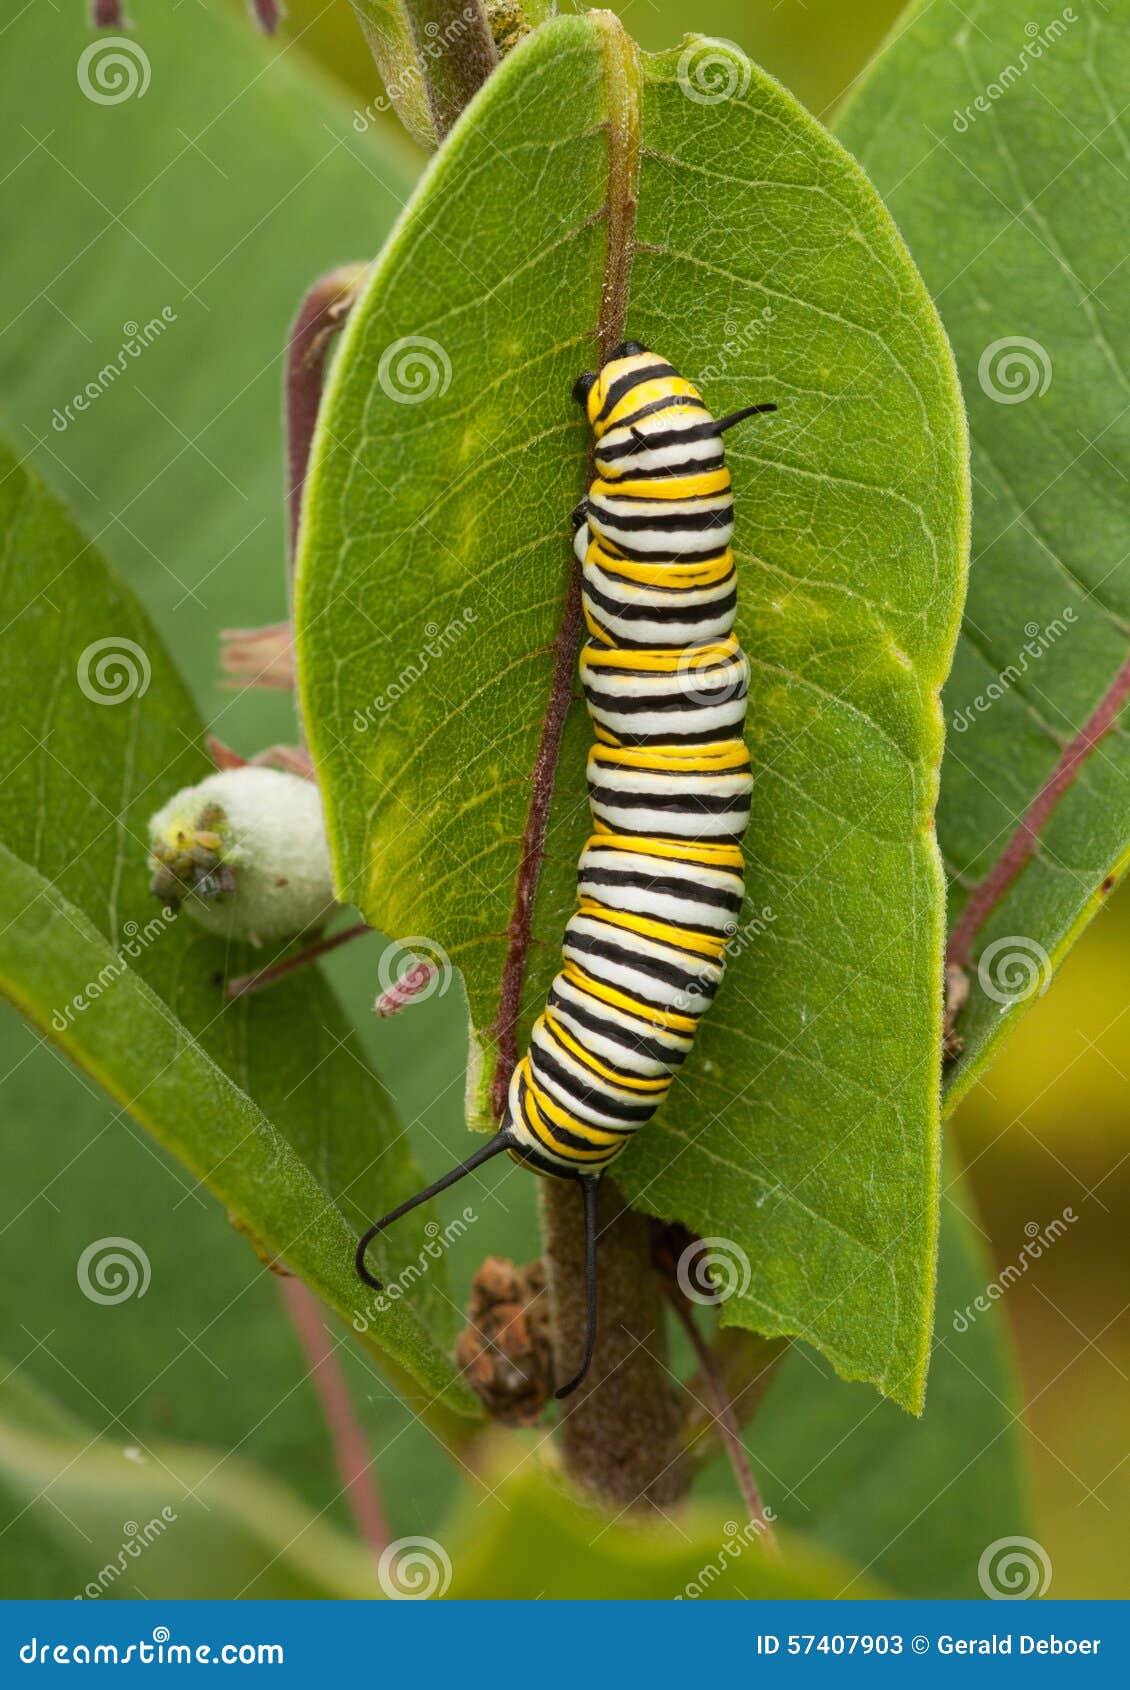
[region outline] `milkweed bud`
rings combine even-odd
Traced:
[[[212,934],[254,942],[291,937],[320,927],[336,907],[322,805],[315,782],[275,769],[247,765],[220,771],[173,796],[150,820],[151,891],[165,902],[182,903],[189,914]]]

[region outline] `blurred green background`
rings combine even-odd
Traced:
[[[1130,1267],[1124,1241],[1130,1228],[1129,1044],[1123,1019],[1130,1000],[1130,894],[1124,892],[1086,934],[1049,991],[1020,1022],[1001,1059],[964,1104],[950,1131],[977,1203],[972,1217],[1000,1265],[1015,1260],[1032,1222],[1043,1228],[1068,1205],[1084,1218],[1007,1293],[1001,1308],[1016,1340],[1039,1535],[1054,1559],[1053,1597],[1126,1595],[1122,1519],[1130,1507],[1130,1463],[1125,1457],[1130,1375]],[[126,1422],[145,1436],[193,1438],[191,1404],[208,1400],[209,1436],[282,1473],[319,1508],[332,1486],[314,1393],[304,1384],[281,1406],[269,1381],[301,1361],[275,1292],[215,1204],[193,1197],[192,1243],[135,1233],[166,1266],[199,1286],[202,1307],[238,1301],[239,1314],[195,1334],[197,1349],[178,1342],[175,1366],[136,1394],[157,1367],[120,1350],[124,1328],[73,1294],[73,1260],[51,1263],[77,1209],[89,1238],[122,1231],[121,1189],[128,1183],[130,1215],[167,1212],[169,1177],[182,1178],[158,1149],[10,1012],[4,1011],[1,1097],[10,1137],[12,1217],[0,1240],[0,1280],[11,1300],[11,1360],[34,1352],[34,1376],[89,1427]],[[215,632],[221,626],[270,622],[284,613],[281,429],[277,481],[232,498],[231,552],[225,559],[202,554],[194,598],[116,531],[103,544],[140,590],[218,732],[244,753],[293,735],[290,702],[283,695],[225,693],[216,681]],[[713,0],[628,0],[616,7],[645,49],[669,46],[690,27],[734,40],[827,120],[895,20],[896,0]],[[463,1012],[455,989],[386,1024],[368,1017],[379,950],[374,936],[333,957],[328,969],[433,1176],[466,1151],[463,1121]],[[407,1416],[373,1367],[345,1341],[340,1354],[361,1403],[396,1533],[432,1532],[458,1483],[424,1430]],[[293,0],[278,42],[284,56],[315,59],[360,110],[380,93],[380,83],[346,0]],[[527,1260],[537,1252],[533,1183],[506,1167],[491,1176],[506,1194],[450,1253],[457,1297],[487,1251]],[[230,271],[205,291],[233,337],[251,302],[236,294]],[[264,238],[302,243],[307,224],[276,221]],[[267,416],[278,369],[257,377],[258,416]],[[39,466],[81,510],[83,495],[43,461]],[[51,1116],[50,1185],[40,1150],[45,1108]],[[730,1474],[717,1465],[705,1488],[731,1496]],[[28,1283],[24,1265],[31,1257],[46,1264]],[[406,172],[423,156],[403,143]],[[371,255],[328,248],[335,261]],[[244,14],[244,0],[218,2]],[[261,1365],[247,1374],[249,1348]]]

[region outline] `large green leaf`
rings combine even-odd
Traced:
[[[921,6],[880,59],[847,114],[841,132],[884,192],[936,298],[958,358],[970,413],[975,522],[970,596],[945,703],[948,732],[937,823],[956,915],[997,858],[1025,810],[1126,660],[1130,610],[1130,513],[1125,488],[1130,321],[1122,218],[1111,213],[1124,199],[1126,151],[1119,108],[1130,65],[1130,9],[1125,0],[1069,8],[1040,27],[1022,0],[940,0]],[[960,1025],[967,1048],[951,1074],[950,1102],[963,1095],[1125,869],[1130,853],[1130,735],[1116,730],[1092,752],[1041,835],[1038,851],[980,933],[970,1003]]]
[[[120,1438],[100,1438],[38,1391],[25,1386],[5,1362],[0,1390],[0,1573],[6,1598],[167,1599],[248,1597],[282,1599],[363,1598],[376,1593],[376,1570],[370,1553],[305,1508],[281,1486],[264,1479],[252,1465],[221,1450],[164,1443],[141,1449]]]
[[[0,746],[6,800],[0,834],[0,876],[5,922],[0,947],[0,983],[4,992],[189,1166],[272,1252],[281,1255],[342,1313],[352,1317],[361,1302],[351,1260],[354,1238],[365,1218],[415,1187],[419,1177],[384,1091],[358,1055],[333,996],[311,970],[267,994],[228,1003],[219,983],[252,960],[245,950],[208,938],[184,916],[167,922],[148,893],[145,863],[147,815],[171,792],[198,779],[206,768],[193,706],[148,620],[45,490],[5,455],[0,495],[4,597],[13,614],[0,649],[0,674],[7,697],[28,700],[27,711],[9,719]],[[454,1407],[469,1402],[432,1331],[450,1334],[439,1272],[423,1275],[423,1299],[410,1310],[401,1301],[371,1327],[370,1339],[423,1403],[450,1387]],[[116,685],[96,668],[99,649],[107,644],[122,655]]]
[[[1030,1506],[1023,1464],[1018,1398],[1003,1317],[995,1306],[969,1320],[963,1316],[996,1273],[965,1214],[970,1195],[951,1169],[943,1199],[936,1324],[925,1413],[914,1421],[864,1388],[835,1378],[828,1367],[793,1346],[746,1436],[764,1496],[784,1526],[844,1558],[906,1598],[979,1598],[978,1565],[984,1547],[1004,1535],[1031,1531]],[[729,1465],[720,1459],[710,1475],[711,1488],[733,1491]],[[856,1598],[862,1591],[853,1584],[845,1594]]]
[[[305,712],[328,803],[340,889],[386,932],[429,936],[465,975],[473,1015],[478,1117],[493,1061],[507,933],[570,568],[568,514],[584,484],[587,440],[568,388],[593,355],[608,260],[610,132],[618,229],[627,198],[639,203],[626,326],[701,382],[715,411],[774,398],[779,414],[733,438],[742,635],[754,668],[748,735],[758,771],[749,844],[749,925],[685,1079],[618,1171],[637,1204],[733,1241],[752,1262],[750,1289],[726,1303],[727,1318],[811,1340],[843,1371],[917,1406],[928,1344],[934,1247],[941,880],[930,826],[941,737],[936,695],[949,663],[963,580],[966,511],[961,407],[945,342],[919,279],[876,197],[848,157],[781,89],[728,49],[696,41],[638,65],[614,24],[592,17],[547,24],[503,63],[432,165],[355,313],[323,417],[300,571],[299,633]],[[562,744],[525,986],[524,1025],[544,993],[573,894],[573,866],[588,826],[583,775],[588,719],[575,698]]]

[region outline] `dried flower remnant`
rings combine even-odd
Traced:
[[[468,1321],[457,1342],[456,1359],[466,1378],[495,1418],[510,1426],[527,1426],[535,1424],[552,1394],[554,1381],[549,1310],[544,1267],[539,1259],[522,1268],[503,1258],[487,1257],[475,1276],[467,1311]]]
[[[289,620],[250,629],[224,629],[220,635],[220,664],[225,678],[222,684],[227,687],[252,687],[271,690],[293,691],[295,686],[295,663],[292,628]]]
[[[321,799],[315,784],[297,774],[250,765],[222,770],[176,795],[150,819],[151,890],[163,900],[181,904],[202,927],[221,936],[258,943],[317,931],[336,908]]]

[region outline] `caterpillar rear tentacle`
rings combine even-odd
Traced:
[[[356,1269],[366,1285],[381,1288],[364,1263],[370,1241],[393,1221],[503,1151],[545,1176],[576,1180],[582,1188],[585,1228],[586,1338],[580,1368],[555,1395],[566,1398],[583,1382],[593,1357],[597,1316],[597,1194],[601,1174],[660,1105],[722,978],[726,940],[735,930],[743,893],[741,841],[748,821],[752,774],[743,740],[749,665],[732,631],[736,609],[731,487],[721,434],[745,418],[777,409],[772,403],[750,405],[715,421],[691,382],[636,341],[617,347],[599,372],[586,372],[572,389],[593,427],[596,477],[573,516],[587,638],[579,669],[596,740],[587,763],[593,830],[579,861],[577,910],[567,923],[560,970],[512,1078],[500,1131],[459,1166],[371,1226],[357,1246]]]

